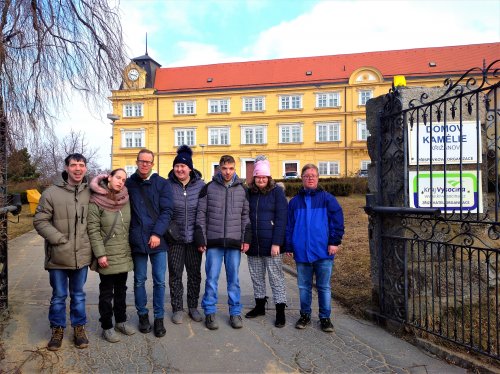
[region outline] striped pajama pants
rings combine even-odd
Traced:
[[[282,266],[282,254],[276,257],[266,256],[261,257],[259,256],[247,256],[249,270],[253,285],[254,293],[254,297],[260,299],[266,297],[266,285],[265,276],[267,271],[272,292],[274,304],[282,303],[286,303],[286,296],[285,281]]]
[[[173,312],[179,311],[183,309],[183,297],[184,289],[182,281],[184,267],[186,268],[187,276],[187,300],[188,308],[197,308],[198,304],[201,280],[201,271],[202,253],[199,252],[193,243],[186,244],[182,243],[177,243],[169,246],[168,255],[169,283],[171,302]]]

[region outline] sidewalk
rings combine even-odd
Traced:
[[[243,318],[244,329],[233,331],[228,322],[225,276],[222,271],[219,288],[219,330],[211,331],[205,328],[204,324],[191,321],[187,315],[182,325],[174,325],[171,321],[170,299],[167,295],[166,336],[161,338],[139,332],[129,337],[122,336],[122,342],[111,344],[102,339],[97,307],[98,295],[98,275],[90,271],[86,287],[87,297],[89,348],[81,350],[75,348],[72,343],[73,329],[66,329],[62,350],[50,353],[45,347],[50,334],[47,316],[51,292],[47,273],[43,268],[43,241],[34,230],[9,242],[8,262],[9,282],[9,304],[10,318],[1,336],[6,358],[0,362],[0,371],[30,373],[34,372],[53,373],[168,373],[172,372],[201,373],[279,373],[292,372],[327,373],[466,373],[465,369],[449,365],[414,346],[397,338],[370,322],[355,318],[347,314],[334,302],[332,316],[336,332],[329,334],[320,331],[317,316],[317,298],[313,298],[313,324],[305,330],[296,330],[293,325],[299,316],[298,292],[295,278],[286,273],[288,300],[287,325],[280,329],[274,327],[274,305],[270,301],[266,316],[250,320]],[[245,256],[242,256],[240,271],[242,301],[245,313],[255,304]],[[130,324],[136,328],[138,320],[133,303],[132,272],[130,273],[127,301]],[[151,296],[152,284],[149,278],[147,288]]]

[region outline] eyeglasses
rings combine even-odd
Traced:
[[[302,179],[314,179],[318,178],[318,175],[302,175]]]
[[[137,164],[138,163],[145,165],[152,165],[153,163],[152,161],[142,160],[137,160]]]

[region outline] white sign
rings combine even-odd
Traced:
[[[421,171],[418,173],[414,171],[409,171],[409,186],[410,206],[416,208],[438,208],[442,211],[464,211],[476,213],[482,213],[482,203],[481,174],[479,171],[479,179],[476,171],[468,171],[456,171],[438,171],[430,173],[429,171]]]
[[[461,162],[465,164],[470,163],[481,163],[481,151],[478,155],[478,146],[480,151],[481,149],[481,137],[477,127],[481,130],[480,122],[470,121],[461,122],[438,122],[427,125],[423,124],[408,126],[409,140],[409,165],[417,165],[417,156],[419,165],[429,165],[432,156],[432,164],[458,164]]]

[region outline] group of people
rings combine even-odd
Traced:
[[[242,328],[239,276],[241,254],[246,253],[255,297],[255,306],[244,316],[251,319],[266,314],[266,276],[267,272],[276,310],[275,327],[285,327],[286,292],[282,261],[282,254],[293,255],[296,262],[300,304],[300,317],[294,326],[301,330],[311,323],[312,290],[314,276],[318,293],[320,326],[323,331],[332,332],[330,281],[334,260],[344,233],[343,212],[335,197],[320,188],[318,167],[309,163],[302,168],[303,189],[288,202],[283,188],[272,179],[269,160],[262,156],[255,158],[252,182],[248,186],[236,175],[236,162],[231,155],[221,156],[218,171],[207,184],[193,165],[191,147],[180,146],[167,179],[154,172],[154,153],[146,149],[140,150],[137,156],[137,171],[128,178],[125,170],[120,168],[86,181],[87,161],[83,155],[75,153],[65,157],[65,169],[52,185],[43,192],[34,217],[34,227],[45,240],[45,264],[53,291],[48,315],[52,334],[47,346],[53,352],[61,347],[66,323],[66,297],[70,295],[70,322],[74,330],[73,342],[77,348],[86,348],[89,343],[85,328],[87,322],[84,289],[89,267],[99,273],[99,312],[103,338],[110,342],[120,342],[120,334],[131,335],[137,331],[127,323],[126,298],[128,272],[133,270],[135,307],[138,315],[138,330],[143,333],[153,332],[156,337],[165,336],[164,314],[166,271],[168,265],[173,324],[182,324],[185,315],[183,302],[184,288],[182,279],[185,267],[187,274],[187,313],[193,321],[200,322],[204,319],[198,309],[200,291],[202,257],[205,252],[205,288],[201,303],[207,329],[214,330],[218,328],[217,318],[218,282],[223,262],[226,274],[230,325],[236,329]],[[153,325],[150,320],[146,287],[148,262],[150,263],[153,283]]]

